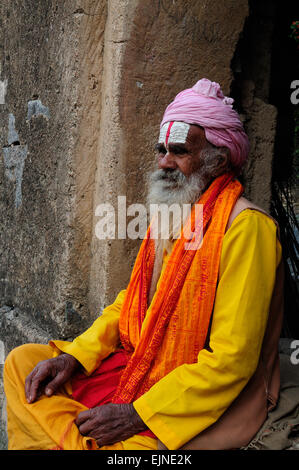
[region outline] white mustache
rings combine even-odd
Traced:
[[[199,174],[193,174],[187,178],[180,170],[164,170],[160,169],[155,171],[150,178],[150,184],[148,196],[148,204],[166,204],[170,205],[174,203],[181,204],[193,204],[198,199],[204,188],[206,183],[204,178]]]
[[[162,191],[164,187],[165,190],[174,189],[178,190],[187,186],[189,178],[186,177],[179,169],[175,170],[167,170],[159,169],[154,172],[151,176],[150,181],[151,186],[158,186]]]

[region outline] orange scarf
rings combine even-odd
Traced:
[[[192,232],[203,230],[202,245],[196,250],[185,250],[186,244],[191,241],[186,239],[182,230],[180,238],[176,240],[160,282],[158,290],[152,302],[150,314],[146,315],[148,307],[148,297],[155,256],[154,241],[150,236],[150,226],[138,253],[120,315],[119,327],[121,342],[129,357],[128,363],[122,374],[120,382],[113,400],[114,403],[129,403],[141,396],[167,374],[177,367],[185,363],[196,363],[199,351],[204,347],[213,308],[217,282],[223,236],[232,209],[243,191],[243,186],[228,173],[215,179],[196,204],[203,204],[203,221],[200,227],[195,227],[195,210],[193,206],[190,216]]]

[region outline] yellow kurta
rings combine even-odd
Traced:
[[[271,219],[257,211],[247,209],[237,216],[224,237],[220,263],[219,278],[215,301],[210,339],[211,350],[200,350],[197,363],[183,365],[174,370],[157,383],[144,395],[134,402],[134,407],[148,426],[169,449],[176,449],[216,421],[238,395],[254,373],[258,360],[267,320],[270,301],[274,284],[276,267],[281,259],[281,247],[276,236],[276,226]],[[74,422],[79,413],[87,408],[74,400],[71,396],[71,386],[69,382],[50,398],[43,395],[33,404],[26,403],[24,385],[26,377],[38,362],[56,355],[63,351],[76,356],[88,375],[94,371],[102,360],[117,348],[119,340],[118,328],[119,316],[125,292],[121,291],[113,305],[109,306],[90,328],[72,342],[52,341],[50,346],[29,344],[18,347],[9,354],[4,367],[4,383],[7,400],[9,449],[98,449],[94,440],[81,436]],[[138,435],[124,441],[100,448],[110,450],[157,449],[157,441],[146,436]],[[168,261],[166,256],[162,270]],[[150,315],[150,306],[146,315]]]
[[[258,361],[267,321],[270,302],[275,280],[276,268],[281,258],[281,247],[276,235],[276,226],[271,219],[258,211],[247,209],[237,216],[224,236],[220,262],[219,279],[214,306],[210,342],[211,352],[203,348],[198,355],[198,363],[183,365],[174,370],[157,383],[144,395],[134,402],[134,406],[141,418],[160,440],[170,449],[176,449],[215,422],[239,394],[255,371]],[[83,365],[87,374],[91,373],[97,368],[101,361],[116,349],[119,341],[118,322],[125,291],[121,291],[113,304],[105,309],[102,314],[88,330],[71,342],[56,341],[50,342],[58,355],[61,351],[71,354]],[[167,255],[164,260],[164,269],[167,261]],[[146,313],[150,315],[151,306]]]

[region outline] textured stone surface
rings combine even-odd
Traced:
[[[234,76],[233,91],[236,102],[243,119],[245,127],[249,137],[251,147],[247,166],[245,172],[245,195],[254,202],[266,210],[270,209],[272,171],[272,164],[276,131],[277,109],[269,103],[272,60],[272,47],[273,33],[277,11],[277,3],[270,0],[264,0],[260,2],[250,2],[251,7],[236,49],[231,66]]]
[[[17,306],[32,323],[56,336],[64,337],[82,330],[90,318],[87,300],[89,278],[91,225],[95,166],[100,113],[103,36],[106,17],[106,1],[64,2],[42,0],[23,2],[3,1],[0,6],[1,28],[1,79],[7,81],[5,104],[0,107],[0,217],[0,305]]]
[[[112,0],[108,5],[108,19],[106,27],[103,87],[105,91],[102,109],[99,159],[94,208],[101,202],[109,202],[116,208],[116,195],[127,195],[127,205],[133,203],[144,203],[147,186],[148,173],[155,167],[155,145],[163,112],[166,106],[180,90],[191,86],[203,76],[220,82],[225,93],[229,93],[232,76],[230,64],[248,11],[247,1],[236,2],[229,0],[199,2],[195,0],[182,1],[160,0],[126,1]],[[94,235],[92,245],[90,296],[90,305],[93,316],[99,306],[103,307],[113,300],[118,291],[126,287],[139,244],[134,240],[123,240],[99,241]]]
[[[97,169],[94,196],[94,211],[100,203],[111,203],[115,209],[117,205],[117,196],[126,195],[126,188],[130,181],[131,168],[125,157],[126,133],[123,128],[123,123],[120,114],[120,105],[122,97],[121,83],[123,75],[124,59],[125,53],[129,40],[134,17],[134,11],[138,2],[126,0],[110,0],[108,4],[108,13],[105,31],[102,86],[103,90],[102,97],[98,153],[96,165]],[[95,228],[98,218],[94,217],[93,224],[91,252],[91,264],[89,294],[89,305],[92,318],[96,318],[101,310],[113,300],[119,290],[125,288],[130,275],[130,267],[128,263],[129,254],[124,251],[125,240],[99,240],[95,234]],[[139,197],[137,187],[135,194],[136,201]]]
[[[254,98],[253,102],[248,111],[250,119],[247,125],[247,131],[250,141],[252,158],[249,158],[246,168],[245,175],[246,195],[258,205],[268,211],[270,210],[271,192],[272,163],[275,139],[277,109],[272,105],[264,102],[258,98]]]
[[[6,450],[7,448],[7,442],[6,423],[6,414],[5,399],[3,383],[3,365],[0,364],[0,450]]]
[[[18,308],[13,308],[5,306],[0,309],[0,329],[5,332],[4,342],[5,346],[5,354],[7,355],[10,350],[19,345],[26,343],[36,343],[47,344],[51,336],[45,332],[45,330],[40,327],[38,323],[33,321],[28,314],[23,312]]]
[[[1,27],[0,32],[1,55],[0,80],[5,90],[5,104],[0,106],[0,214],[5,214],[0,219],[0,306],[7,305],[20,316],[10,319],[4,314],[0,336],[11,346],[28,340],[30,327],[36,339],[52,337],[69,338],[84,330],[115,297],[118,291],[126,287],[140,242],[136,240],[99,240],[94,233],[98,219],[94,211],[100,203],[109,203],[117,208],[117,196],[127,196],[127,204],[145,202],[148,175],[155,165],[154,145],[157,139],[161,117],[166,106],[181,89],[191,86],[202,77],[207,77],[220,83],[225,94],[230,94],[231,83],[238,81],[243,95],[242,103],[244,122],[252,142],[252,152],[246,175],[247,195],[267,209],[269,204],[272,153],[275,134],[276,109],[267,103],[270,67],[271,14],[265,24],[259,25],[259,17],[267,14],[257,7],[252,15],[250,32],[246,32],[252,56],[257,58],[258,67],[250,60],[240,79],[236,69],[232,67],[249,12],[247,0],[198,1],[194,0],[128,0],[59,2],[47,0],[29,1],[24,4],[10,0],[0,6]],[[20,321],[27,325],[22,332]],[[246,53],[240,62],[246,62]],[[262,37],[264,46],[259,47]]]

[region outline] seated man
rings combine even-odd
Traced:
[[[282,273],[281,250],[275,221],[243,197],[243,188],[237,178],[248,156],[248,140],[238,115],[232,108],[233,99],[224,96],[218,84],[202,78],[193,88],[181,92],[167,108],[162,121],[158,146],[158,167],[151,180],[148,202],[162,204],[192,204],[192,210],[182,223],[175,225],[167,241],[159,233],[157,239],[151,238],[152,224],[148,230],[138,254],[127,289],[120,292],[113,305],[108,306],[88,330],[71,342],[55,340],[46,345],[22,345],[9,354],[5,364],[5,389],[7,400],[9,449],[179,449],[231,449],[246,446],[266,419],[268,410],[276,405],[279,392],[278,343],[282,319]],[[202,224],[198,224],[196,212],[197,203],[203,206]],[[187,221],[190,225],[189,238],[184,232]]]

